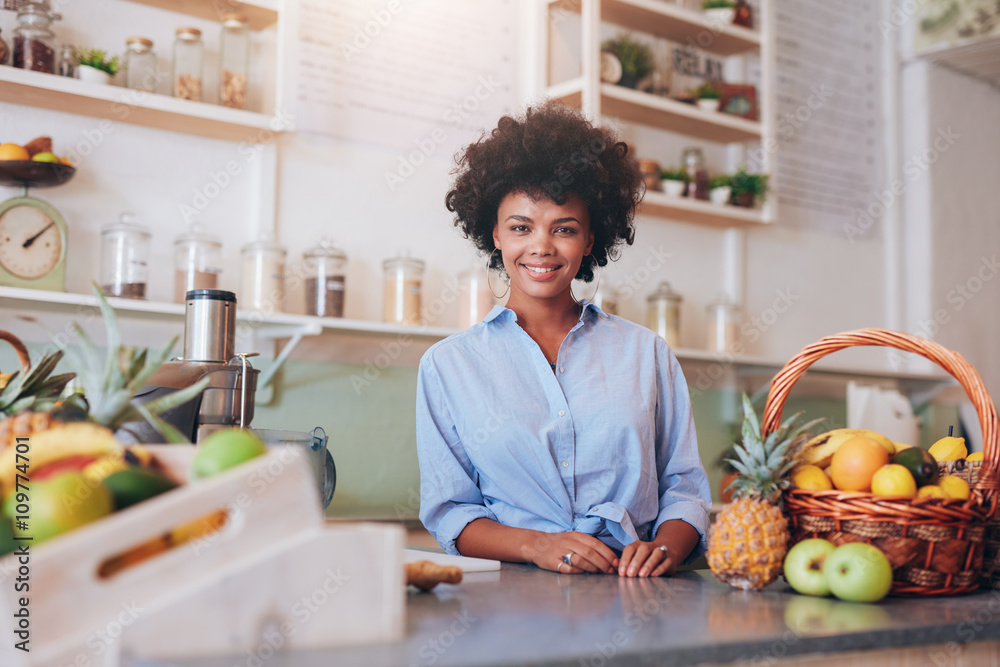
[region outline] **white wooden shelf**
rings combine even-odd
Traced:
[[[722,25],[711,22],[702,13],[680,7],[662,0],[601,0],[601,20],[624,28],[641,32],[652,32],[673,41],[685,43],[692,39],[703,50],[722,56],[731,56],[759,50],[761,45],[761,38],[758,32],[734,25]],[[555,0],[553,7],[569,12],[580,13],[580,0]]]
[[[220,21],[223,14],[231,12],[236,12],[244,15],[251,30],[260,30],[276,24],[278,19],[278,0],[247,0],[243,2],[223,0],[129,0],[133,2],[156,7],[167,10],[186,14],[213,21]]]
[[[268,115],[123,88],[10,67],[0,67],[0,100],[10,103],[107,119],[112,122],[122,122],[182,133],[233,141],[259,141],[263,130],[278,131],[284,129]]]
[[[602,115],[616,117],[622,120],[722,144],[753,141],[760,141],[762,134],[762,123],[721,112],[707,112],[693,105],[612,84],[602,83],[600,87],[600,106]],[[581,107],[584,82],[582,76],[548,88],[547,96],[577,108]]]
[[[918,58],[941,64],[970,75],[984,80],[995,86],[1000,86],[1000,34],[988,38],[968,39],[956,43],[937,46],[922,51],[917,54]]]
[[[269,333],[268,337],[286,337],[298,330],[306,329],[316,333],[347,333],[380,336],[408,335],[421,338],[440,339],[458,331],[450,328],[403,325],[338,318],[323,318],[306,315],[287,313],[260,314],[252,311],[238,310],[237,321],[248,323]],[[0,309],[8,309],[25,313],[52,312],[67,315],[77,315],[82,308],[98,307],[98,299],[94,295],[64,292],[56,292],[0,286]],[[183,322],[185,304],[116,298],[108,298],[108,302],[120,316],[150,320],[154,319]]]
[[[701,200],[669,196],[661,192],[647,191],[639,207],[639,213],[682,222],[728,228],[757,226],[771,224],[763,209],[753,209],[729,205],[717,205]]]
[[[259,335],[265,338],[288,338],[326,334],[346,334],[379,337],[407,335],[432,342],[460,332],[459,328],[410,326],[336,318],[324,318],[288,313],[275,313],[266,315],[240,310],[237,314],[237,322],[247,322],[256,328]],[[0,311],[8,310],[30,315],[43,312],[82,317],[81,308],[96,308],[99,300],[93,295],[6,287],[0,286]],[[689,348],[673,348],[675,355],[682,363],[721,364],[744,374],[774,375],[786,362],[749,355],[734,355]],[[859,377],[877,379],[896,379],[913,383],[936,385],[954,383],[954,378],[945,374],[899,372],[879,369],[845,367],[834,360],[823,359],[810,368],[810,372],[828,375]],[[184,304],[113,298],[107,300],[120,316],[138,319],[183,322]],[[281,362],[291,351],[292,345],[283,352]],[[268,370],[273,373],[280,362]]]

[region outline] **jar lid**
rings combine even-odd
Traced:
[[[151,238],[151,231],[146,227],[134,222],[134,215],[130,213],[122,213],[120,220],[110,223],[102,227],[101,234],[120,233],[128,233],[138,235],[145,239]]]
[[[201,34],[202,34],[200,29],[192,27],[178,27],[175,32],[178,37],[184,39],[191,39],[200,38]]]
[[[668,281],[662,281],[659,285],[656,291],[651,294],[647,297],[647,301],[651,302],[663,299],[677,301],[681,301],[682,299],[681,295],[673,291]]]
[[[153,41],[147,38],[143,37],[135,36],[130,37],[126,38],[126,44],[129,45],[135,44],[142,45],[147,47],[152,48],[153,44]]]
[[[179,235],[175,238],[174,245],[179,246],[195,243],[200,243],[212,245],[221,249],[221,239],[198,230],[192,230]]]
[[[400,267],[411,268],[423,271],[426,263],[422,260],[404,256],[395,257],[387,259],[382,262],[383,268],[384,270],[393,269]]]
[[[338,247],[331,245],[317,245],[306,250],[303,254],[304,258],[310,259],[313,258],[327,258],[345,260],[347,259],[345,252]]]
[[[227,27],[241,27],[246,25],[247,20],[245,15],[238,13],[227,13],[222,15],[221,19],[224,26]]]
[[[286,248],[277,242],[269,239],[259,239],[244,245],[241,249],[241,253],[245,253],[255,251],[271,251],[283,253],[283,254],[287,252]]]

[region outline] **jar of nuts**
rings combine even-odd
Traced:
[[[173,59],[173,96],[178,98],[196,101],[202,101],[203,64],[203,47],[200,29],[189,27],[181,27],[176,29]]]
[[[61,18],[60,14],[52,13],[49,0],[24,0],[18,7],[17,17],[19,24],[14,31],[13,59],[12,65],[17,68],[54,74],[56,60],[54,47],[55,35],[49,28],[52,22]]]
[[[221,39],[220,68],[220,103],[227,107],[241,109],[245,108],[248,83],[250,36],[246,19],[242,14],[230,13],[223,16]]]

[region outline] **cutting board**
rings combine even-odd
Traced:
[[[443,566],[458,566],[466,573],[496,571],[500,570],[500,561],[489,559],[474,558],[452,555],[436,550],[425,550],[418,548],[405,548],[404,553],[404,562],[408,563],[423,560],[428,560]]]

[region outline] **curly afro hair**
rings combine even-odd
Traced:
[[[456,155],[455,184],[446,196],[446,208],[455,214],[454,225],[486,255],[495,251],[493,234],[500,202],[510,193],[524,193],[534,197],[547,197],[562,206],[571,192],[587,205],[594,242],[591,254],[584,258],[576,278],[588,282],[593,279],[595,268],[617,259],[620,246],[634,242],[634,214],[643,192],[643,182],[636,163],[628,154],[628,147],[607,130],[593,125],[579,111],[551,102],[527,110],[523,117],[503,116],[493,131]],[[502,269],[501,257],[493,255],[490,268]]]

